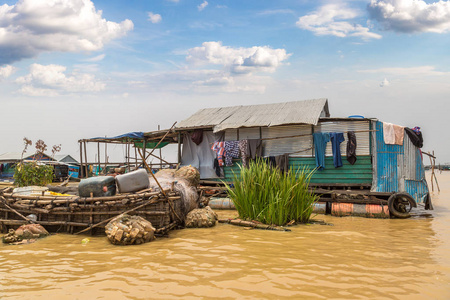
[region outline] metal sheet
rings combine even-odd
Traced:
[[[314,127],[314,132],[337,132],[360,131],[366,131],[364,132],[357,132],[355,133],[357,141],[356,156],[366,155],[370,155],[370,124],[368,120],[346,119],[348,120],[328,121],[320,121],[318,125]],[[340,144],[341,154],[345,155],[346,151],[347,143],[347,135],[344,133],[345,141]],[[328,143],[326,149],[326,156],[332,156],[332,150],[331,143]]]
[[[305,135],[304,136],[292,138],[287,138],[268,140],[263,140],[264,156],[275,156],[287,153],[291,153],[292,156],[311,157],[312,155],[312,125],[292,125],[290,126],[262,127],[262,138],[270,138],[290,136]]]
[[[422,159],[418,148],[413,145],[405,133],[403,145],[388,145],[384,143],[383,130],[383,122],[376,122],[376,134],[375,143],[373,146],[376,168],[374,184],[373,190],[380,192],[408,192],[418,203],[422,203],[428,192],[428,187],[426,182]]]
[[[276,126],[288,124],[317,124],[321,116],[329,116],[328,104],[327,99],[315,99],[311,100],[289,102],[258,105],[211,108],[203,109],[186,119],[178,123],[176,129],[183,129],[210,126],[214,126],[214,132],[235,128],[250,127],[259,127]]]

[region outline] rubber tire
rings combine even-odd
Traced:
[[[394,204],[395,200],[397,200],[397,198],[405,198],[409,201],[411,206],[414,207],[416,206],[415,203],[414,199],[407,193],[394,193],[389,197],[388,202],[389,213],[397,218],[399,218],[403,219],[411,217],[410,213],[408,212],[400,212],[395,209]]]

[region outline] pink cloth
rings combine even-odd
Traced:
[[[399,145],[403,145],[404,133],[404,127],[402,126],[389,123],[383,122],[383,135],[385,144]]]

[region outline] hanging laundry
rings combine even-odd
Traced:
[[[214,166],[215,172],[217,176],[217,177],[221,177],[221,168],[219,164],[219,162],[217,158],[215,158],[214,161]]]
[[[248,142],[248,150],[249,156],[251,159],[255,159],[258,157],[262,157],[262,143],[261,139],[249,139]]]
[[[404,131],[404,127],[402,126],[389,123],[383,122],[383,135],[385,144],[398,145],[403,145]]]
[[[191,138],[193,142],[197,145],[199,145],[203,140],[203,129],[197,129],[191,134]]]
[[[224,142],[214,142],[212,147],[211,149],[216,152],[216,156],[220,167],[224,165],[224,161],[223,159],[225,155],[225,153]]]
[[[284,154],[275,157],[275,161],[278,168],[284,173],[289,171],[289,154]]]
[[[420,131],[420,127],[416,127],[412,129],[410,128],[405,127],[405,131],[410,139],[411,141],[416,147],[421,148],[423,147],[423,139],[422,134]]]
[[[247,158],[249,157],[248,146],[248,140],[242,140],[240,141],[239,142],[239,147],[240,153],[242,160],[242,164],[244,167],[248,167],[248,163]]]
[[[352,131],[348,131],[347,134],[347,152],[346,157],[347,155],[347,161],[352,165],[354,165],[357,160],[356,151],[357,145],[356,136],[354,132]]]
[[[314,145],[315,153],[316,166],[319,170],[323,170],[325,166],[325,156],[326,144],[330,141],[330,137],[329,133],[324,133],[320,132],[318,133],[314,133],[313,136]]]
[[[340,144],[345,140],[342,132],[334,132],[330,134],[331,143],[332,145],[333,161],[335,168],[342,167],[342,160],[340,148]]]
[[[275,156],[268,156],[270,157],[265,157],[264,159],[269,166],[275,168],[276,166],[276,161]]]
[[[239,158],[239,152],[240,154],[239,147],[239,141],[226,141],[224,142],[225,156],[225,165],[228,166],[232,166],[233,164],[232,159],[235,158]]]

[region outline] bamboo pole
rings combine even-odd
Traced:
[[[164,195],[166,198],[166,194],[162,188],[159,182],[156,178],[151,169],[148,165],[146,161],[145,160],[144,156],[141,152],[139,148],[139,154],[143,160],[143,161],[145,165],[145,166],[150,173],[157,184],[161,191]]]
[[[278,231],[291,231],[290,229],[278,226],[273,225],[269,225],[257,223],[250,221],[246,221],[238,219],[219,219],[218,222],[221,223],[225,223],[233,225],[247,227],[251,227],[257,229],[271,230]]]

